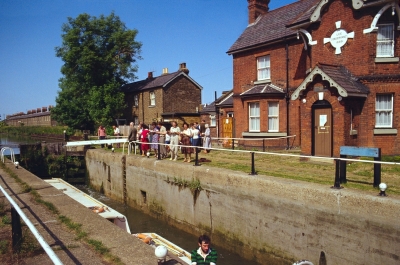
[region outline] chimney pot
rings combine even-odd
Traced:
[[[247,0],[248,2],[248,6],[249,24],[250,24],[254,23],[259,16],[267,13],[269,9],[268,5],[269,5],[270,0]]]
[[[189,69],[186,68],[186,63],[184,62],[182,63],[180,63],[179,67],[179,71],[182,71],[188,75],[189,73]]]

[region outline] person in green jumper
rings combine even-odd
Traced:
[[[211,240],[207,235],[201,235],[198,240],[198,242],[199,248],[192,251],[191,253],[191,257],[192,265],[216,265],[217,259],[217,253],[215,249],[210,248]]]

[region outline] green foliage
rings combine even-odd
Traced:
[[[4,215],[6,211],[6,205],[7,207],[5,200],[5,198],[1,198],[0,201],[0,216]]]
[[[9,216],[5,215],[3,217],[2,215],[1,221],[3,225],[6,225],[11,224],[11,218]]]
[[[65,126],[26,126],[22,127],[6,126],[0,126],[0,132],[5,133],[12,135],[18,136],[22,135],[26,136],[35,135],[44,135],[42,134],[51,135],[63,135],[63,131],[67,129]]]
[[[54,119],[75,129],[93,129],[96,124],[110,125],[114,119],[120,117],[125,107],[124,95],[119,88],[128,81],[135,79],[137,70],[136,60],[141,59],[140,55],[142,43],[135,41],[138,30],[128,30],[124,24],[116,14],[112,13],[106,17],[102,14],[99,18],[86,14],[82,14],[75,18],[68,17],[68,22],[62,26],[62,45],[55,48],[56,56],[62,59],[64,63],[61,69],[62,77],[59,82],[60,89],[56,102],[56,106],[52,110],[51,114]]]
[[[4,254],[7,253],[8,247],[10,244],[10,242],[6,240],[0,240],[0,254]]]
[[[48,155],[45,160],[48,168],[48,172],[49,176],[62,176],[66,174],[66,168],[65,159],[65,155]]]

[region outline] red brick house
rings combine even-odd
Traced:
[[[233,90],[228,91],[223,91],[221,96],[209,105],[204,105],[200,112],[201,120],[205,120],[205,124],[209,124],[210,128],[211,136],[213,139],[226,137],[231,138],[235,138],[234,133],[231,129],[234,127],[233,122]]]
[[[249,25],[227,52],[233,57],[234,85],[233,104],[236,122],[243,125],[234,127],[237,137],[272,137],[290,135],[296,135],[294,145],[300,146],[303,154],[321,156],[339,156],[340,146],[378,147],[382,149],[382,154],[391,155],[400,153],[400,140],[398,134],[400,123],[400,70],[399,66],[400,44],[399,30],[400,10],[398,1],[391,0],[301,0],[274,10],[268,8],[269,0],[248,0]]]
[[[121,89],[125,94],[125,101],[127,104],[127,108],[124,114],[123,118],[130,122],[150,124],[154,121],[163,121],[168,122],[174,120],[178,121],[180,127],[184,121],[189,123],[193,121],[199,121],[200,117],[199,110],[201,106],[201,93],[202,87],[189,76],[189,71],[186,67],[186,63],[181,63],[178,71],[172,73],[168,73],[168,69],[163,68],[163,74],[154,78],[152,72],[147,73],[149,78],[125,85]]]

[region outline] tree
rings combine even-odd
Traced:
[[[137,70],[136,60],[141,59],[140,55],[142,43],[135,41],[138,30],[128,30],[124,24],[116,14],[112,13],[106,17],[102,15],[98,18],[85,14],[81,14],[75,19],[68,17],[68,22],[62,25],[62,45],[55,48],[56,56],[61,58],[64,63],[61,69],[62,77],[59,81],[60,90],[56,99],[56,105],[51,111],[52,118],[74,129],[93,129],[96,124],[110,125],[114,119],[121,116],[125,107],[124,95],[119,88],[124,84],[135,79]]]

